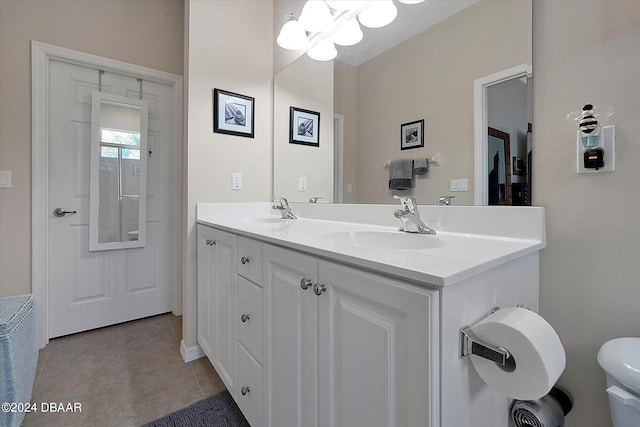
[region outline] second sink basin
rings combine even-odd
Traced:
[[[376,231],[358,230],[354,231],[335,232],[324,234],[322,237],[335,244],[372,249],[428,249],[442,247],[447,243],[432,235],[412,233],[407,233],[399,231]]]

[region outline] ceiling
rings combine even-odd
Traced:
[[[353,66],[359,65],[408,39],[453,15],[480,0],[427,0],[421,3],[411,5],[395,2],[398,9],[398,15],[392,23],[382,28],[372,29],[361,26],[364,36],[362,41],[354,46],[345,47],[337,46],[338,52],[337,60]]]

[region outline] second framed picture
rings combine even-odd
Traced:
[[[320,113],[295,107],[290,107],[290,143],[307,145],[319,147],[319,137]]]
[[[416,121],[407,123],[401,125],[401,150],[424,147],[424,119]]]

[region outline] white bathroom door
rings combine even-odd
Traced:
[[[143,98],[149,102],[146,246],[138,248],[89,252],[89,212],[91,93],[99,89],[99,70],[51,60],[50,64],[49,117],[49,173],[48,260],[49,338],[60,336],[171,311],[172,305],[172,197],[173,91],[169,85],[144,81],[142,87]],[[135,78],[105,72],[102,76],[102,91],[128,97],[139,98],[140,82]],[[59,218],[52,213],[57,207],[71,212]]]

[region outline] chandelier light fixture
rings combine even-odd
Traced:
[[[360,25],[370,28],[380,28],[391,23],[397,17],[397,7],[392,0],[377,0],[373,1],[351,0],[307,0],[298,19],[291,12],[286,16],[287,22],[283,25],[277,38],[278,45],[289,50],[306,50],[309,57],[315,60],[326,61],[333,59],[337,56],[336,44],[343,46],[350,46],[358,43],[364,38]],[[406,4],[416,4],[426,0],[397,0]]]

